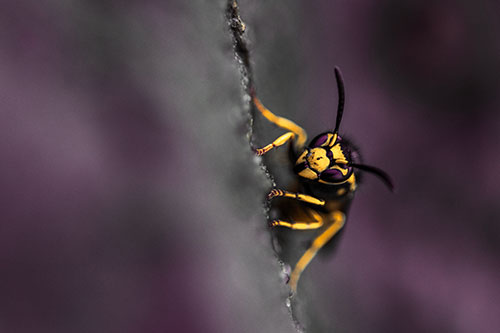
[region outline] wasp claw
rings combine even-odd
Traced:
[[[284,195],[282,194],[284,193],[280,190],[274,189],[273,190],[272,189],[268,195],[267,194],[267,199],[270,200],[275,197],[278,196]]]
[[[272,220],[268,222],[268,226],[271,228],[273,228],[277,226],[278,226],[279,222],[278,224],[278,221],[274,220]]]
[[[255,148],[253,149],[254,153],[258,156],[260,156],[264,155],[265,152],[264,149],[258,148]]]

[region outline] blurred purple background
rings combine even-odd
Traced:
[[[272,251],[261,202],[270,185],[256,163],[246,142],[239,76],[224,19],[225,1],[109,1],[25,1],[0,4],[0,189],[0,332],[294,332],[284,304],[287,290],[280,279],[279,266]],[[304,325],[312,332],[496,332],[500,326],[500,207],[500,156],[499,76],[500,72],[500,5],[494,1],[358,1],[241,1],[241,14],[247,25],[259,96],[269,108],[302,124],[313,135],[328,128],[334,120],[337,100],[332,66],[339,65],[344,73],[347,102],[341,130],[361,147],[366,162],[389,171],[397,183],[398,194],[390,194],[377,180],[367,175],[353,204],[344,236],[335,255],[316,258],[302,278]],[[258,144],[266,143],[280,131],[263,125],[255,133]]]

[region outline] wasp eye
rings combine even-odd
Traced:
[[[320,176],[321,179],[328,182],[336,182],[341,181],[345,179],[345,177],[339,170],[333,169],[329,169],[324,171],[323,171]]]
[[[309,146],[313,148],[315,147],[319,147],[324,144],[325,144],[328,139],[329,138],[328,133],[323,134],[319,135],[312,140]]]

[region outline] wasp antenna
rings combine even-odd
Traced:
[[[393,182],[390,176],[384,171],[376,167],[371,166],[362,164],[357,164],[351,163],[350,165],[360,170],[372,173],[379,177],[384,183],[391,191],[391,192],[395,192],[395,187]]]
[[[345,98],[344,89],[344,85],[342,75],[340,69],[336,66],[334,69],[335,74],[338,88],[338,107],[337,112],[336,123],[334,133],[338,133],[343,113]]]

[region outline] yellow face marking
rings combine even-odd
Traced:
[[[318,178],[318,176],[315,172],[310,169],[307,168],[298,173],[299,176],[309,179],[313,180]]]
[[[326,150],[325,150],[321,148],[313,148],[310,153],[307,159],[309,166],[319,172],[321,172],[327,169],[330,163],[330,161],[326,154]]]
[[[334,145],[337,139],[338,134],[327,133],[327,137],[324,143],[321,144],[320,147],[330,147]]]
[[[333,159],[338,163],[342,163],[346,164],[347,162],[347,160],[341,148],[340,144],[335,144],[330,150],[332,151],[333,155]]]
[[[298,164],[302,163],[306,161],[306,157],[308,152],[307,148],[299,157],[296,162],[296,164]]]
[[[321,143],[321,147],[329,147],[333,146],[336,141],[337,137],[337,134],[328,133],[326,141],[322,144]]]
[[[351,176],[347,179],[347,181],[350,185],[350,191],[354,191],[355,190],[357,186],[356,183],[354,172],[353,172]]]
[[[335,143],[337,139],[338,134],[329,134],[329,140],[327,141],[329,146],[333,146]]]
[[[345,188],[341,188],[337,191],[337,195],[341,196],[342,195],[346,193],[346,189]]]

